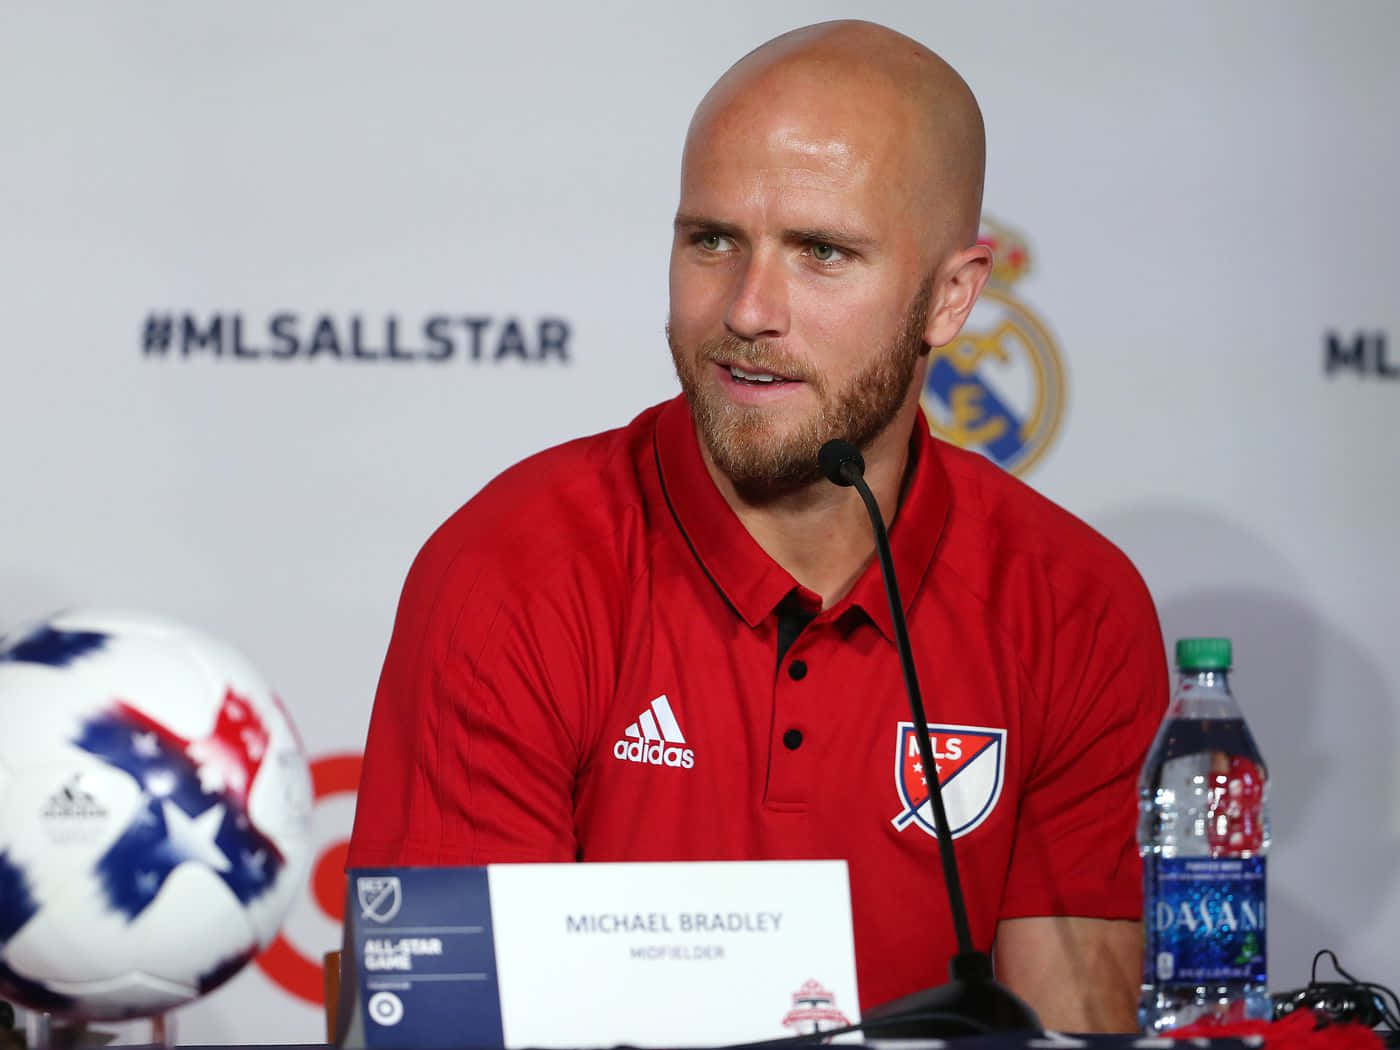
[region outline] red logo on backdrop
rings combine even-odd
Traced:
[[[305,956],[283,933],[279,934],[256,961],[261,970],[285,991],[310,1004],[320,1006],[324,998],[323,961]],[[346,888],[345,866],[348,852],[348,838],[340,838],[324,847],[313,865],[310,883],[313,898],[327,918],[338,924],[343,923]],[[342,754],[321,757],[309,763],[315,801],[338,795],[353,795],[357,792],[362,760],[360,754]]]

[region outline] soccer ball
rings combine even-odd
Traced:
[[[137,615],[72,613],[0,639],[0,996],[65,1017],[102,1020],[153,1015],[198,997],[228,979],[271,941],[305,873],[310,847],[311,783],[302,747],[286,711],[254,669],[228,646],[174,623]]]

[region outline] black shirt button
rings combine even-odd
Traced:
[[[795,750],[801,746],[803,739],[803,735],[800,730],[794,728],[786,731],[783,736],[783,744],[790,750]]]
[[[800,660],[793,660],[788,667],[788,671],[790,678],[796,681],[800,681],[806,676],[808,669],[804,661]]]

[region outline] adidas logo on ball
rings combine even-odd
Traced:
[[[109,816],[108,811],[95,796],[81,786],[81,774],[75,774],[48,798],[40,812],[41,817],[48,819],[75,820],[104,820]]]
[[[689,769],[694,767],[695,755],[693,750],[683,746],[686,741],[673,713],[666,695],[662,694],[655,699],[636,721],[627,727],[622,738],[616,742],[613,753],[616,759],[635,763]]]

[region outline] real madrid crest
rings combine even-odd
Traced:
[[[932,349],[921,403],[934,435],[965,448],[979,451],[1013,473],[1024,474],[1046,451],[1059,429],[1065,401],[1065,377],[1059,352],[1047,327],[1012,291],[1012,286],[1030,270],[1030,254],[1022,235],[985,217],[979,238],[993,253],[993,273],[960,335],[948,345]]]

